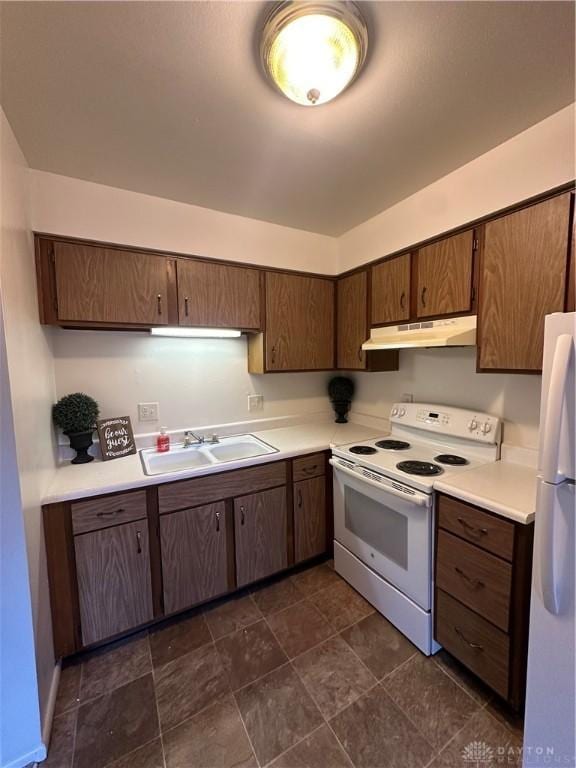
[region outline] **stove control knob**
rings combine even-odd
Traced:
[[[401,418],[402,417],[406,414],[406,409],[402,407],[401,407],[398,412],[398,414]]]
[[[467,426],[469,431],[471,432],[475,431],[478,427],[478,422],[474,419],[472,419],[468,424]]]
[[[489,434],[492,429],[492,425],[489,422],[485,422],[482,426],[481,430],[484,435],[485,435]]]
[[[395,406],[391,411],[391,416],[393,416],[393,417],[398,415],[398,410]]]

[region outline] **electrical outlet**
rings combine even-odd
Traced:
[[[259,394],[255,394],[251,395],[248,395],[248,411],[256,411],[263,410],[264,400],[263,395]]]
[[[138,403],[138,418],[140,422],[150,422],[159,420],[159,402],[151,402],[149,403]]]
[[[412,393],[403,393],[401,397],[401,402],[409,403],[413,403],[414,401],[414,397]]]

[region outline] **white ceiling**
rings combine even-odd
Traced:
[[[273,91],[261,74],[257,57],[257,33],[268,6],[260,2],[212,2],[2,2],[2,104],[31,167],[326,234],[338,235],[565,106],[574,100],[574,4],[570,2],[361,2],[370,30],[370,51],[364,72],[350,90],[334,102],[317,108],[298,107]]]

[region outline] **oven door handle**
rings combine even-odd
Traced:
[[[412,503],[418,506],[427,507],[431,506],[431,496],[417,492],[411,493],[405,493],[397,489],[392,486],[384,485],[367,477],[347,468],[332,458],[328,461],[334,469],[371,486],[383,492],[400,498],[407,502]]]

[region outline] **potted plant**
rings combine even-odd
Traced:
[[[331,379],[328,385],[328,392],[332,405],[337,416],[336,423],[347,423],[346,415],[350,409],[352,399],[354,392],[354,383],[350,378],[338,376]]]
[[[72,464],[81,464],[90,462],[95,458],[87,453],[93,442],[93,434],[99,413],[99,406],[93,398],[83,393],[73,393],[63,397],[54,405],[52,414],[54,423],[63,430],[69,439],[71,447],[75,450],[77,455],[72,460]]]

